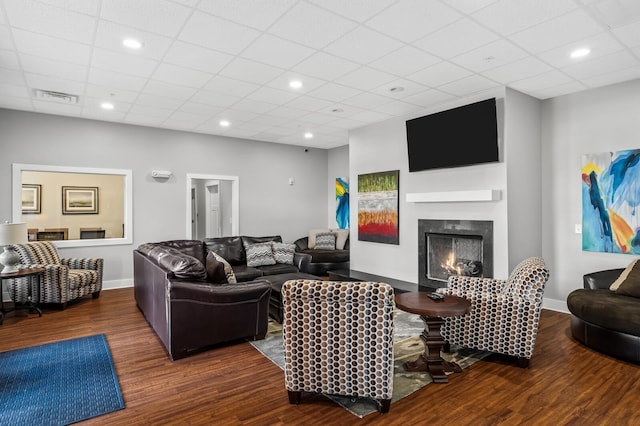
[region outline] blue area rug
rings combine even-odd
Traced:
[[[124,402],[109,347],[104,334],[101,334],[0,353],[0,425],[66,425],[84,420],[124,408]]]

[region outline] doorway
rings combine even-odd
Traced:
[[[187,205],[187,239],[203,239],[207,238],[239,235],[239,178],[234,176],[187,174],[187,192],[188,196]]]

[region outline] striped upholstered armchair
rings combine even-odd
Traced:
[[[522,261],[516,266],[507,280],[462,276],[450,276],[446,288],[438,289],[440,293],[463,297],[471,301],[471,312],[464,316],[445,318],[441,330],[441,334],[447,343],[464,347],[488,351],[517,357],[519,366],[527,368],[535,345],[544,290],[549,277],[549,272],[543,260],[537,257],[531,257]]]
[[[284,283],[281,290],[283,305],[283,332],[285,371],[285,386],[288,392],[290,404],[299,404],[302,392],[308,392],[347,396],[369,397],[377,400],[383,413],[389,410],[393,389],[394,352],[393,341],[393,313],[395,305],[393,288],[389,284],[370,282],[342,282],[307,280],[291,280]]]
[[[66,308],[67,302],[92,293],[93,298],[98,298],[102,288],[103,258],[60,258],[58,251],[52,243],[47,241],[38,241],[14,246],[22,265],[38,265],[44,267],[45,271],[41,281],[40,296],[40,303],[57,304],[62,309]],[[13,300],[20,302],[27,301],[27,285],[12,285],[11,289]]]

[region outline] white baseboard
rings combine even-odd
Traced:
[[[567,307],[566,301],[562,300],[558,300],[546,298],[543,298],[542,308],[556,311],[566,313],[570,313]]]
[[[133,287],[133,280],[132,278],[130,279],[103,281],[102,288],[102,290],[106,290],[122,288]]]

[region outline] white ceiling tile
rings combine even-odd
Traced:
[[[440,59],[430,54],[409,45],[406,45],[374,61],[369,64],[370,67],[392,74],[399,76],[404,76],[440,62]]]
[[[508,84],[508,83],[551,71],[552,67],[538,59],[534,57],[527,57],[520,60],[482,72],[483,75],[503,84]]]
[[[269,111],[270,115],[292,119],[295,119],[302,116],[307,114],[307,111],[303,111],[298,109],[292,108],[285,106],[281,106]]]
[[[193,7],[197,4],[198,4],[199,0],[170,0],[181,4],[182,4],[186,6]]]
[[[511,83],[509,86],[521,91],[527,92],[536,91],[566,84],[572,83],[574,80],[560,71],[554,70],[549,72],[531,77]]]
[[[97,47],[93,52],[91,63],[92,67],[140,77],[150,77],[158,65],[157,61],[132,55],[105,50]]]
[[[142,93],[169,97],[182,100],[185,100],[192,97],[197,91],[195,88],[182,85],[174,84],[162,81],[150,79],[144,87]]]
[[[625,50],[587,61],[572,65],[562,68],[563,71],[572,77],[580,80],[599,76],[608,73],[620,71],[629,68],[639,66],[640,62],[637,58]]]
[[[444,103],[456,98],[453,95],[446,93],[433,89],[428,89],[428,90],[412,95],[403,99],[404,102],[410,103],[425,108],[433,106]]]
[[[617,38],[628,46],[633,47],[640,46],[640,21],[634,23],[614,29],[613,32]]]
[[[473,71],[480,72],[510,63],[528,56],[527,52],[507,41],[500,39],[471,51],[451,59],[450,61],[456,64]]]
[[[91,56],[91,47],[85,44],[49,37],[31,32],[15,29],[12,31],[16,46],[20,52],[82,65],[89,65]]]
[[[32,92],[25,85],[21,84],[12,84],[4,81],[0,82],[0,101],[2,101],[4,97],[29,98],[32,96]]]
[[[463,18],[425,37],[414,42],[413,45],[442,58],[447,59],[454,57],[496,40],[499,36],[493,32],[482,26],[467,18]]]
[[[537,0],[533,1],[525,0],[503,0],[494,3],[479,11],[473,14],[473,18],[503,35],[509,35],[523,30],[533,26],[555,18],[577,8],[577,6],[573,0]]]
[[[360,65],[354,62],[322,52],[317,52],[294,67],[292,70],[304,74],[314,77],[326,80],[331,80],[343,75],[358,68]]]
[[[0,49],[0,67],[4,68],[17,70],[21,70],[21,66],[18,60],[18,55],[14,51],[8,50]]]
[[[441,0],[446,4],[455,8],[464,13],[470,14],[478,10],[496,2],[500,0]]]
[[[426,86],[435,87],[466,77],[472,74],[470,71],[451,63],[444,61],[410,75],[407,77],[410,79]]]
[[[196,128],[199,123],[195,123],[190,121],[186,121],[175,119],[170,117],[163,121],[160,126],[164,128],[175,130],[186,131],[190,131]]]
[[[170,109],[174,110],[181,106],[185,102],[182,100],[168,97],[164,96],[160,96],[148,94],[140,94],[136,100],[136,104],[141,105]]]
[[[199,2],[198,9],[199,9],[216,16],[261,30],[265,30],[275,22],[279,17],[296,3],[296,0],[271,0],[267,1],[259,0],[244,0],[240,1],[218,0],[204,0]]]
[[[203,103],[211,106],[220,107],[228,107],[240,101],[242,98],[234,96],[223,94],[202,90],[201,90],[194,94],[194,96],[189,100],[196,102]]]
[[[268,114],[264,114],[257,117],[252,120],[253,122],[270,126],[278,126],[283,125],[289,122],[290,120],[286,118],[273,116]],[[289,134],[294,130],[288,129]]]
[[[586,6],[590,13],[606,24],[609,28],[613,29],[621,27],[633,22],[640,21],[640,2],[633,0],[607,0],[589,1],[581,0]]]
[[[210,80],[205,87],[205,89],[215,92],[239,97],[244,97],[251,93],[261,86],[257,84],[251,83],[218,75]]]
[[[391,98],[368,92],[364,92],[352,97],[343,100],[342,102],[345,104],[362,108],[367,109],[374,108],[389,102],[393,100]]]
[[[306,122],[312,123],[318,125],[326,124],[332,121],[336,120],[336,116],[318,112],[313,112],[311,113],[300,117],[299,120]],[[322,108],[325,109],[327,108]]]
[[[364,66],[335,80],[337,82],[341,84],[363,90],[370,90],[388,82],[395,80],[396,76]]]
[[[128,112],[124,120],[125,122],[138,125],[159,127],[166,118],[164,117],[159,117],[143,114],[138,113],[134,113]]]
[[[253,92],[247,96],[247,99],[273,103],[273,104],[282,105],[300,96],[299,94],[288,91],[280,90],[269,87],[263,87]]]
[[[95,46],[114,51],[159,60],[163,58],[171,45],[172,39],[167,37],[103,20],[99,20],[95,38]],[[123,44],[123,40],[127,38],[133,38],[141,42],[143,46],[140,50],[133,50],[126,48]]]
[[[576,10],[517,33],[511,35],[511,40],[525,49],[533,53],[538,53],[553,49],[559,45],[563,45],[588,37],[593,36],[603,31],[601,26],[582,10]]]
[[[220,119],[225,118],[223,119],[231,120],[232,124],[235,122],[246,122],[252,120],[260,115],[254,112],[235,110],[227,109],[216,116]]]
[[[12,40],[11,32],[7,26],[1,25],[0,26],[0,49],[14,50],[16,48]]]
[[[216,115],[222,112],[224,109],[220,107],[217,107],[197,102],[188,101],[180,106],[179,111],[195,114],[203,114],[209,117]]]
[[[81,13],[93,16],[97,16],[99,4],[100,0],[38,0],[39,2],[48,4],[54,6]]]
[[[4,12],[3,8],[0,8],[0,25],[6,25],[8,23],[5,15]]]
[[[158,80],[174,84],[197,88],[203,87],[213,76],[212,74],[186,68],[172,64],[162,63],[157,68],[151,78]]]
[[[334,103],[334,104],[318,112],[334,115],[336,120],[339,120],[351,117],[351,116],[364,111],[364,109],[352,105],[348,105],[343,103]]]
[[[528,91],[523,90],[523,92],[527,93],[540,99],[547,99],[547,98],[560,96],[571,93],[581,91],[587,89],[587,86],[578,82],[572,81],[571,82],[548,88],[538,90]]]
[[[294,7],[286,13],[268,29],[268,32],[289,40],[298,42],[304,45],[319,49],[327,45],[345,34],[356,27],[358,25],[351,21],[313,5],[303,2],[297,2]]]
[[[341,0],[309,0],[318,6],[328,9],[336,13],[359,22],[363,22],[370,18],[377,13],[396,2],[396,0],[351,0],[347,1]]]
[[[241,54],[242,57],[270,65],[282,68],[289,68],[297,64],[314,53],[314,50],[296,43],[291,42],[268,34],[264,34],[250,44]]]
[[[32,100],[33,104],[37,112],[48,113],[59,115],[63,115],[76,116],[81,115],[82,110],[81,106],[77,105],[72,105],[53,102],[42,101],[38,100]]]
[[[119,89],[113,87],[109,87],[92,84],[87,84],[85,90],[85,95],[88,96],[105,100],[109,99],[115,102],[130,103],[134,102],[138,95],[138,92],[131,91]]]
[[[93,68],[90,67],[88,81],[89,83],[129,91],[141,91],[147,81],[147,78],[138,77],[110,71]]]
[[[20,110],[33,111],[34,109],[33,105],[30,99],[19,97],[4,95],[0,97],[0,107],[10,109]],[[0,84],[0,94],[2,94],[2,84]]]
[[[273,110],[278,106],[274,104],[267,102],[257,101],[245,98],[239,101],[232,106],[233,109],[238,110],[251,112],[259,114],[263,114]]]
[[[435,0],[405,0],[396,3],[371,19],[365,23],[366,25],[388,35],[406,42],[411,42],[420,38],[459,19],[462,15],[454,9]]]
[[[640,66],[636,66],[627,68],[616,71],[611,72],[593,77],[586,78],[583,80],[585,84],[591,87],[598,87],[622,82],[636,79],[640,79]]]
[[[279,75],[275,78],[268,82],[268,86],[273,88],[290,91],[299,95],[306,94],[319,87],[327,83],[323,80],[297,73],[287,71]],[[292,80],[297,80],[302,82],[303,86],[296,89],[290,87],[289,85]]]
[[[86,118],[98,120],[103,121],[110,121],[119,122],[123,121],[126,117],[127,111],[119,111],[113,110],[107,111],[100,107],[90,106],[89,107],[85,106],[82,110],[81,116]]]
[[[327,46],[323,50],[346,59],[365,64],[400,48],[403,44],[398,41],[367,28],[360,26]]]
[[[238,54],[260,35],[259,32],[251,28],[228,21],[200,12],[196,12],[190,18],[178,37],[180,40],[188,42],[208,48],[232,54]]]
[[[595,36],[586,38],[539,54],[538,57],[553,66],[559,68],[590,60],[599,57],[622,50],[623,46],[609,33],[602,33]],[[585,47],[590,49],[591,53],[584,57],[575,59],[570,57],[570,53],[576,49]]]
[[[221,75],[252,83],[260,84],[264,84],[272,80],[282,73],[282,69],[241,58],[236,58],[221,71],[218,73]]]
[[[372,90],[371,92],[394,99],[402,99],[421,92],[428,89],[428,87],[410,80],[404,79],[398,79],[382,85]]]
[[[128,116],[137,115],[141,115],[165,119],[169,117],[172,114],[173,110],[171,109],[157,107],[146,105],[135,104],[130,108]]]
[[[92,17],[31,0],[23,0],[19,1],[4,1],[7,14],[7,18],[11,26],[38,33],[68,40],[75,41],[79,40],[89,42],[93,37],[96,18]],[[69,22],[73,22],[73,25],[68,25]]]
[[[66,93],[74,95],[81,95],[84,93],[85,83],[74,81],[34,74],[26,73],[25,75],[28,86],[33,89],[36,89]]]
[[[303,96],[298,97],[287,104],[288,107],[308,111],[318,111],[322,109],[326,108],[333,103],[330,101],[320,99],[309,96]]]
[[[388,119],[392,117],[391,115],[379,112],[373,111],[363,111],[356,114],[349,118],[357,121],[365,123],[371,123],[383,121]]]
[[[24,75],[21,71],[12,69],[4,68],[0,68],[0,81],[4,83],[8,83],[18,85],[24,85],[25,83]]]
[[[363,126],[367,124],[367,123],[357,120],[350,118],[345,118],[343,119],[339,119],[334,121],[330,123],[332,127],[333,126],[343,129],[355,129]]]
[[[25,72],[46,75],[51,75],[66,79],[84,82],[87,78],[88,74],[88,67],[81,65],[49,59],[37,56],[22,54],[24,55],[20,55],[20,61]]]
[[[176,111],[170,116],[169,120],[174,120],[193,123],[196,124],[201,124],[209,119],[209,115],[203,114],[192,113],[181,111]]]
[[[112,99],[108,99],[101,97],[88,96],[84,96],[82,110],[84,116],[88,112],[94,110],[101,110],[103,115],[109,114],[115,111],[115,115],[124,118],[125,113],[129,110],[132,104],[127,102],[116,101]],[[106,101],[111,102],[114,106],[114,110],[106,110],[101,107],[101,104]]]
[[[459,96],[464,96],[500,86],[497,83],[479,75],[473,75],[438,87],[439,90]]]
[[[101,18],[121,24],[170,37],[175,37],[184,25],[187,18],[191,12],[189,8],[181,5],[164,0],[140,0],[136,1],[124,0],[103,0],[101,6]]]
[[[328,83],[310,92],[309,95],[315,97],[331,101],[338,102],[361,93],[361,91],[357,89],[337,84],[332,83]]]

